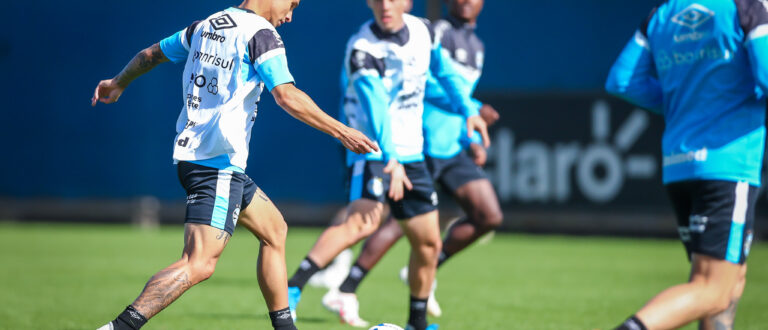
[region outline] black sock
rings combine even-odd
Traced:
[[[637,318],[637,316],[633,315],[623,323],[614,330],[647,330],[646,326],[644,325],[642,321]]]
[[[427,326],[426,313],[426,307],[428,298],[419,299],[412,296],[410,298],[410,310],[408,324],[416,330],[425,330]]]
[[[451,257],[451,254],[444,250],[443,249],[439,255],[437,268],[438,267],[440,267],[447,259]]]
[[[272,312],[269,312],[269,315],[273,328],[277,330],[295,330],[297,329],[294,324],[288,307],[284,309]]]
[[[307,256],[301,263],[299,267],[291,278],[288,282],[288,287],[299,287],[299,289],[303,289],[303,288],[310,278],[313,275],[320,270],[317,264],[313,261]]]
[[[340,292],[349,293],[355,293],[357,288],[369,271],[363,267],[357,262],[356,262],[351,268],[347,277],[344,281],[339,288]]]
[[[138,330],[145,325],[148,320],[130,305],[116,318],[116,319],[112,321],[113,326],[115,330]]]

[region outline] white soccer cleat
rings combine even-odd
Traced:
[[[427,304],[427,313],[431,316],[435,317],[439,317],[443,314],[440,306],[435,297],[435,293],[437,286],[437,279],[435,279],[431,288],[430,293]],[[401,280],[404,284],[409,285],[408,272],[408,266],[404,266],[400,271],[399,276]]]
[[[97,329],[98,330],[114,330],[114,328],[111,321],[109,323]]]
[[[442,315],[442,311],[440,306],[435,297],[435,295],[436,283],[432,288],[430,295],[427,302],[427,313],[431,316],[435,317],[439,317]]]
[[[344,293],[337,290],[330,290],[322,299],[323,306],[327,309],[338,314],[342,323],[350,325],[354,327],[368,327],[370,323],[360,318],[359,313],[359,303],[355,294],[351,293]]]
[[[341,307],[340,296],[339,298],[340,292],[336,289],[330,289],[322,298],[322,305],[329,311],[338,314]]]
[[[345,249],[326,268],[314,274],[309,280],[307,284],[313,287],[316,287],[330,289],[337,289],[345,279],[350,269],[353,262],[354,254],[351,249]]]

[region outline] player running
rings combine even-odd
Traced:
[[[433,280],[441,244],[436,206],[437,198],[430,175],[424,162],[422,122],[424,93],[428,74],[434,75],[453,101],[453,110],[466,118],[467,131],[479,130],[487,145],[488,141],[485,123],[477,114],[477,107],[462,89],[461,77],[450,66],[429,25],[421,19],[404,13],[409,2],[405,0],[367,0],[375,19],[364,24],[348,43],[343,76],[346,82],[343,110],[349,123],[377,140],[382,151],[361,156],[347,154],[350,168],[350,203],[345,221],[325,230],[289,282],[291,309],[294,314],[302,289],[312,275],[330,263],[341,251],[365,238],[378,228],[384,202],[388,202],[394,217],[398,219],[412,247],[410,262],[410,311],[407,329],[426,330],[426,303]],[[343,321],[346,312],[357,314],[353,310],[341,312]]]
[[[428,80],[424,108],[424,130],[426,162],[434,181],[439,183],[462,207],[466,216],[451,225],[443,242],[438,261],[438,268],[449,258],[465,248],[482,236],[500,225],[503,217],[499,204],[491,183],[480,168],[486,162],[486,152],[477,134],[468,139],[465,118],[452,111],[450,98],[434,78]],[[484,45],[475,33],[476,23],[483,6],[483,0],[449,0],[448,5],[449,15],[434,24],[435,34],[451,64],[462,73],[462,91],[471,97],[481,75],[484,55]],[[366,240],[361,253],[338,290],[332,289],[323,297],[323,304],[329,310],[342,312],[350,324],[365,324],[356,312],[358,303],[355,293],[362,280],[383,256],[403,235],[403,231],[395,221],[390,219]],[[490,126],[498,117],[498,113],[488,105],[483,105],[479,112]],[[441,316],[441,310],[434,296],[434,286],[427,304],[427,312],[433,316]],[[475,100],[477,108],[482,104]]]
[[[625,48],[611,70],[606,86],[608,91],[637,105],[664,115],[666,125],[662,144],[663,162],[663,180],[675,209],[679,234],[692,264],[689,282],[666,289],[656,296],[617,329],[672,329],[699,320],[701,329],[731,329],[746,279],[746,261],[753,235],[754,210],[764,148],[766,99],[765,94],[768,89],[768,2],[761,0],[670,0],[655,8]]]
[[[340,140],[344,146],[357,153],[367,153],[377,150],[376,145],[361,133],[338,122],[321,111],[307,95],[293,86],[294,80],[288,69],[283,41],[274,28],[292,20],[292,13],[301,0],[245,0],[242,4],[216,13],[147,48],[136,55],[116,77],[98,83],[91,104],[116,102],[130,82],[164,61],[186,62],[183,79],[184,106],[178,119],[173,158],[177,166],[179,178],[187,193],[187,207],[182,258],[154,275],[147,283],[139,297],[112,321],[99,329],[138,329],[192,286],[211,277],[218,259],[238,223],[242,224],[260,240],[257,274],[259,284],[267,305],[274,329],[296,329],[289,314],[285,259],[286,224],[276,207],[245,173],[251,131],[259,99],[265,85],[279,105],[294,117]]]

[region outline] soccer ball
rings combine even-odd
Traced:
[[[369,330],[405,330],[399,326],[393,324],[385,323],[381,323],[370,328]]]

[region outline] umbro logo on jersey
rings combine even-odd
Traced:
[[[225,42],[226,38],[225,36],[219,35],[214,32],[203,31],[201,34],[201,37],[206,38],[211,40],[220,42],[221,43]]]
[[[210,19],[209,21],[214,29],[217,30],[228,29],[232,28],[237,27],[237,25],[233,19],[227,14],[223,14],[223,15],[216,18]]]
[[[672,19],[674,23],[691,28],[691,29],[695,29],[714,17],[715,13],[709,9],[699,4],[693,4],[688,7],[682,11],[676,14]]]

